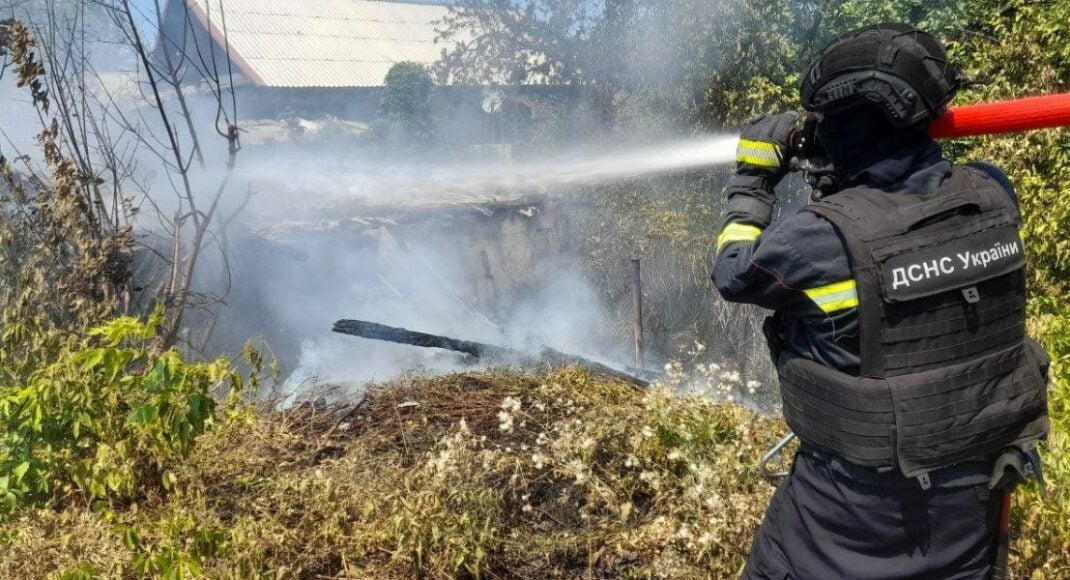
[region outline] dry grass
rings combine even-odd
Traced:
[[[178,571],[218,578],[505,578],[725,578],[737,576],[773,488],[753,472],[758,459],[783,430],[783,425],[739,407],[596,379],[585,371],[567,370],[548,376],[490,373],[403,380],[371,390],[360,404],[320,409],[305,406],[282,414],[236,411],[205,439],[182,474],[183,494],[128,507],[29,511],[0,530],[0,576],[7,578],[65,576],[69,578],[162,576]],[[1051,543],[1039,536],[1031,540],[1039,551]]]

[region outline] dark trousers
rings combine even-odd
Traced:
[[[994,558],[1001,493],[988,491],[986,483],[962,483],[962,479],[924,491],[917,481],[892,472],[858,479],[822,457],[802,452],[798,453],[788,478],[777,490],[757,534],[743,578],[747,580],[890,580],[894,579],[983,580],[988,576]]]

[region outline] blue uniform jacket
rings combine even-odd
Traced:
[[[787,325],[787,344],[796,352],[811,359],[850,374],[857,374],[860,365],[858,335],[857,300],[848,254],[843,242],[831,223],[810,212],[797,212],[770,224],[751,214],[736,212],[726,216],[713,266],[712,279],[724,299],[731,302],[750,303],[780,313]],[[925,193],[949,175],[951,164],[943,159],[939,144],[930,142],[885,159],[857,173],[851,182],[893,191]],[[1004,174],[993,166],[977,164],[1001,182],[1013,198],[1013,189]],[[772,200],[771,191],[763,199]]]
[[[978,580],[989,576],[1002,494],[988,490],[991,466],[985,462],[965,462],[932,472],[929,491],[895,471],[885,471],[854,465],[834,455],[802,445],[788,478],[778,488],[755,540],[743,579],[748,580],[800,580],[812,578],[935,578]],[[739,190],[728,192],[752,198],[756,203],[733,206],[750,208],[755,214],[739,211],[728,214],[719,239],[712,277],[723,298],[729,301],[754,304],[777,312],[787,325],[786,347],[825,365],[856,375],[859,369],[858,300],[846,247],[831,223],[810,212],[797,212],[769,225],[761,203],[772,204],[772,192],[745,188],[761,182],[752,179]],[[855,175],[853,182],[897,192],[927,192],[950,174],[951,167],[934,142],[879,161]],[[1013,199],[1013,188],[998,168],[977,164],[1002,183]]]
[[[796,212],[770,225],[754,215],[738,212],[727,215],[718,243],[718,251],[713,267],[712,279],[725,301],[754,304],[777,312],[786,324],[786,346],[803,356],[850,374],[857,374],[860,368],[857,299],[848,253],[842,240],[831,223],[810,212]],[[943,157],[938,143],[931,142],[887,158],[857,173],[852,182],[894,191],[927,192],[950,174],[951,165]],[[978,466],[946,469],[934,476],[934,485],[953,487],[987,481],[988,474]],[[834,470],[854,480],[884,480],[888,474],[877,474],[870,469],[852,465],[839,458],[810,450],[833,466]],[[978,166],[1001,183],[1017,205],[1017,198],[1007,177],[996,167],[978,162]],[[772,193],[768,192],[764,199],[773,200]]]

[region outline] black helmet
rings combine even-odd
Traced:
[[[910,25],[889,23],[870,26],[849,33],[830,43],[811,64],[803,78],[801,93],[803,106],[807,111],[834,114],[865,104],[877,104],[893,126],[902,128],[929,121],[942,115],[959,86],[958,72],[950,63],[945,49],[935,37]]]

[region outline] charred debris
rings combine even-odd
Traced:
[[[373,340],[378,340],[427,348],[439,348],[464,354],[470,361],[488,364],[508,364],[531,368],[544,367],[556,368],[570,366],[585,367],[594,373],[643,387],[648,387],[655,374],[640,369],[618,370],[583,357],[562,352],[543,344],[532,353],[500,346],[436,335],[360,320],[339,320],[334,325],[333,332]]]

